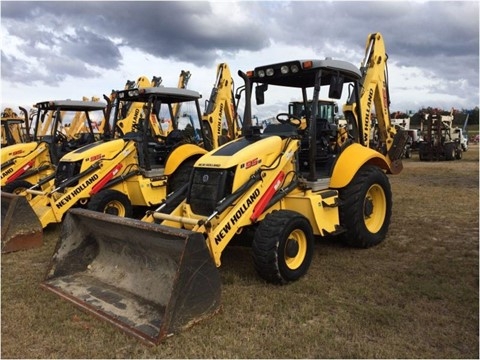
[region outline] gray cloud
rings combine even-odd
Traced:
[[[57,46],[65,56],[71,56],[95,66],[115,68],[120,64],[119,46],[126,46],[143,51],[153,56],[192,63],[198,66],[210,66],[215,63],[218,50],[233,53],[242,50],[259,50],[268,45],[269,40],[260,24],[249,21],[238,24],[229,21],[229,16],[221,17],[214,17],[209,3],[203,2],[147,2],[2,2],[2,20],[10,35],[23,39],[27,42],[26,46],[34,48],[40,44],[44,47]],[[22,50],[28,53],[28,48],[23,46]],[[244,36],[247,34],[255,34],[255,36]],[[42,56],[37,53],[36,57]]]
[[[8,48],[2,48],[2,77],[13,82],[49,81],[69,76],[83,78],[95,77],[101,69],[118,69],[122,63],[121,47],[133,48],[154,57],[193,64],[197,66],[211,68],[218,60],[219,54],[234,55],[240,51],[257,51],[268,47],[272,43],[312,47],[319,56],[332,56],[356,62],[363,53],[367,33],[380,32],[384,35],[390,60],[400,67],[416,67],[452,84],[463,80],[463,91],[469,91],[478,97],[479,75],[479,6],[477,1],[450,2],[438,1],[417,2],[299,1],[289,2],[277,1],[240,3],[239,12],[233,6],[226,8],[226,13],[216,13],[215,5],[207,2],[163,1],[127,2],[123,1],[29,2],[1,1],[2,28],[7,32],[3,36],[20,40],[19,54]],[[295,54],[285,54],[285,58],[303,57]]]

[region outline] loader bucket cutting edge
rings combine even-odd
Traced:
[[[165,338],[217,313],[220,309],[220,275],[210,255],[203,235],[199,233],[82,209],[70,209],[61,225],[61,234],[45,278],[41,285],[45,289],[50,291],[105,320],[147,343],[158,344]]]
[[[24,196],[8,193],[1,191],[1,252],[5,253],[35,248],[43,245],[43,229],[40,221]]]

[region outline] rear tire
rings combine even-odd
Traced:
[[[456,149],[456,152],[455,159],[459,160],[462,159],[463,155],[463,152],[461,148],[460,147]]]
[[[342,234],[345,242],[351,246],[362,248],[368,248],[378,244],[384,240],[386,236],[390,222],[392,207],[392,197],[390,183],[385,173],[376,166],[365,166],[359,170],[349,185],[340,191],[340,224],[346,229],[346,233]]]
[[[90,210],[118,216],[131,218],[133,215],[133,211],[132,206],[128,197],[124,194],[120,192],[115,190],[108,190],[103,190],[96,194],[92,197],[88,204],[88,209]]]
[[[271,213],[266,216],[264,220],[260,222],[254,236],[252,245],[254,266],[257,272],[262,278],[271,283],[278,284],[285,284],[289,282],[297,280],[306,273],[312,260],[314,249],[314,237],[311,225],[307,219],[302,215],[296,212],[287,210],[279,210]]]
[[[456,153],[455,144],[453,143],[449,143],[444,145],[445,147],[445,156],[446,160],[450,161],[455,159]]]

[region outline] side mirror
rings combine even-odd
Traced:
[[[343,88],[344,77],[342,75],[338,74],[332,74],[330,83],[329,92],[329,98],[338,99],[340,99],[342,94]]]
[[[268,88],[268,84],[263,84],[261,85],[257,85],[255,89],[256,103],[257,105],[261,105],[264,104],[265,100],[264,93],[265,95],[265,92]]]

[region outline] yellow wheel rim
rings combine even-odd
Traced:
[[[300,267],[303,263],[305,259],[307,252],[307,239],[305,234],[303,231],[296,229],[290,233],[287,242],[286,240],[284,251],[285,263],[289,269],[294,270]]]
[[[104,211],[104,213],[125,217],[126,213],[126,211],[125,206],[119,201],[117,201],[113,200],[115,201],[111,201],[105,206]]]
[[[377,233],[382,227],[384,223],[386,215],[387,206],[387,202],[385,193],[382,187],[377,184],[373,184],[369,189],[364,200],[364,217],[365,225],[369,232],[373,233]]]

